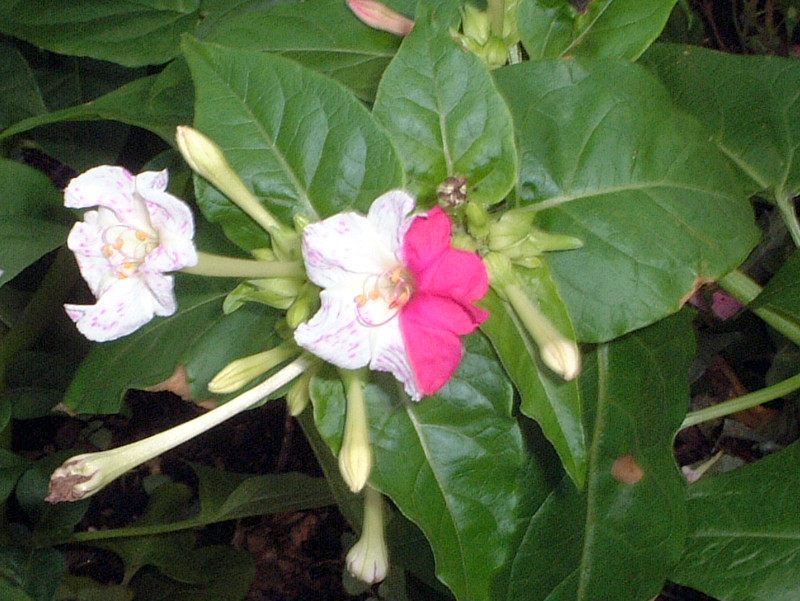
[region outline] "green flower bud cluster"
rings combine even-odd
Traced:
[[[524,267],[534,268],[542,265],[540,257],[544,252],[575,249],[582,247],[582,241],[569,235],[547,233],[532,226],[537,215],[533,212],[521,210],[512,210],[506,212],[495,222],[489,226],[488,245],[490,251],[502,253],[514,263]]]

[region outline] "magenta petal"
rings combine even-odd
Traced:
[[[401,332],[408,352],[409,360],[416,376],[419,388],[425,394],[433,394],[447,382],[457,368],[462,356],[462,347],[459,335],[467,334],[475,330],[488,316],[487,312],[470,304],[461,304],[452,299],[422,294],[417,294],[403,308],[399,316]]]
[[[405,236],[403,246],[403,260],[411,272],[416,274],[423,271],[438,260],[440,254],[450,248],[451,240],[451,225],[450,220],[446,213],[439,207],[434,207],[426,216],[421,215],[414,218]]]
[[[409,360],[417,380],[417,386],[424,395],[435,394],[452,376],[461,361],[463,351],[459,336],[451,330],[439,327],[440,324],[432,324],[427,317],[424,303],[409,303],[400,314],[400,325],[407,351]]]

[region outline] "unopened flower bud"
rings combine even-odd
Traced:
[[[369,436],[366,406],[364,395],[363,370],[357,371],[341,370],[346,391],[347,405],[342,443],[338,458],[338,464],[342,477],[352,492],[357,493],[363,489],[370,475],[373,464],[373,454]]]
[[[374,0],[347,0],[347,4],[358,19],[372,28],[402,36],[408,35],[414,27],[414,21],[403,15],[398,13],[381,3]]]
[[[365,490],[365,506],[361,537],[350,550],[346,557],[346,565],[351,575],[369,584],[375,584],[385,579],[389,567],[387,546],[384,533],[383,500],[380,492],[368,486]]]
[[[580,373],[581,367],[580,353],[576,343],[562,335],[534,303],[518,285],[509,285],[504,290],[505,296],[538,347],[542,360],[546,366],[566,380],[572,380]]]
[[[286,322],[293,331],[299,325],[309,319],[313,313],[315,313],[319,306],[319,293],[318,288],[307,281],[300,290],[295,300],[286,312]]]
[[[309,404],[310,398],[310,383],[311,379],[319,370],[322,364],[319,360],[310,365],[307,369],[295,382],[286,394],[286,402],[290,415],[297,416],[301,414]]]
[[[237,391],[242,388],[254,379],[262,375],[285,361],[298,354],[298,347],[292,343],[287,342],[267,351],[232,361],[217,374],[208,384],[208,390],[215,394],[225,394]]]
[[[284,229],[284,227],[259,201],[229,164],[220,147],[209,138],[197,130],[188,126],[177,126],[176,140],[180,151],[189,166],[199,175],[207,180],[267,231]]]
[[[464,211],[467,223],[467,227],[471,234],[478,238],[486,238],[489,234],[491,221],[488,212],[484,206],[473,202],[468,202],[465,206]]]

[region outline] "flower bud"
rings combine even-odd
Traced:
[[[319,360],[308,367],[304,373],[297,379],[286,394],[286,402],[290,415],[297,416],[301,414],[309,404],[310,398],[310,383],[311,379],[319,370],[322,364]]]
[[[365,506],[361,537],[350,550],[346,557],[346,565],[351,575],[369,584],[375,584],[385,579],[389,567],[388,558],[388,550],[384,534],[383,503],[381,493],[367,485],[365,492]]]
[[[396,12],[385,5],[374,0],[347,0],[347,4],[357,18],[372,28],[388,32],[400,36],[405,36],[409,34],[414,26],[414,21],[403,15]]]
[[[265,373],[298,353],[297,347],[292,343],[284,343],[267,351],[232,361],[217,374],[208,384],[208,390],[215,394],[225,394],[237,391],[254,379]]]
[[[472,235],[478,238],[486,238],[489,234],[491,221],[488,212],[484,206],[473,202],[467,202],[464,209],[468,229]]]
[[[352,492],[357,493],[363,489],[369,477],[373,464],[373,455],[370,441],[362,377],[364,370],[354,371],[341,370],[343,381],[346,389],[347,405],[342,444],[338,458],[338,464],[342,477]]]
[[[313,313],[315,313],[319,306],[319,292],[318,288],[307,281],[300,290],[295,301],[289,308],[286,314],[286,320],[289,327],[293,330],[299,325],[309,319]]]
[[[178,126],[176,136],[178,148],[189,166],[199,175],[207,180],[267,231],[284,229],[284,227],[259,201],[229,164],[220,147],[209,138],[197,130],[188,126]]]

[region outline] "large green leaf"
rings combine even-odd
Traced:
[[[507,373],[514,383],[521,398],[520,410],[523,414],[535,419],[558,453],[566,471],[580,489],[584,484],[586,467],[586,452],[583,426],[581,420],[581,404],[577,381],[567,382],[549,370],[543,363],[538,349],[511,306],[491,290],[482,303],[490,312],[490,317],[480,328],[490,338]],[[518,268],[518,280],[533,304],[540,308],[564,336],[574,337],[573,327],[547,269],[544,265],[536,270]]]
[[[186,68],[174,63],[158,75],[149,76],[131,82],[90,102],[57,111],[42,114],[20,121],[0,134],[0,138],[8,137],[40,126],[67,121],[114,120],[146,129],[155,133],[171,144],[174,140],[176,126],[190,121],[192,93],[188,74],[180,75]]]
[[[274,6],[260,2],[258,6],[243,6],[238,9],[224,13],[224,18],[208,18],[197,31],[199,37],[225,46],[278,53],[316,71],[324,73],[340,81],[361,98],[368,101],[373,99],[381,74],[397,50],[400,38],[388,33],[369,28],[357,19],[342,0],[315,0],[311,2],[278,4]]]
[[[504,561],[515,526],[514,515],[517,499],[514,489],[521,462],[522,440],[516,421],[511,415],[511,388],[487,341],[476,334],[467,338],[464,358],[455,375],[438,394],[416,403],[398,399],[398,385],[391,376],[376,376],[365,389],[375,461],[370,483],[392,498],[402,512],[420,527],[430,542],[435,555],[437,575],[461,601],[488,598],[492,572]],[[313,379],[311,388],[315,419],[321,434],[337,453],[339,448],[344,417],[344,393],[340,381],[330,374]]]
[[[199,0],[124,0],[112,2],[105,0],[83,0],[79,2],[64,2],[60,0],[38,0],[34,2],[23,0],[7,0],[0,9],[0,32],[23,39],[45,49],[64,54],[92,57],[131,66],[163,63],[177,55],[180,35],[192,29],[201,18]]]
[[[47,111],[39,88],[27,63],[17,49],[12,46],[8,41],[0,40],[0,131],[18,120]]]
[[[429,202],[433,200],[437,186],[450,176],[461,175],[468,179],[470,200],[490,204],[501,201],[511,189],[515,181],[517,160],[513,137],[513,126],[507,106],[495,87],[485,64],[474,53],[467,52],[452,39],[447,29],[431,20],[430,9],[421,10],[415,27],[386,71],[380,84],[373,111],[376,117],[390,133],[404,161],[409,181],[408,190]]]
[[[549,254],[548,259],[555,280],[582,340],[603,341],[653,322],[679,309],[699,278],[717,278],[741,264],[759,237],[747,198],[752,185],[709,140],[705,128],[673,107],[666,89],[642,68],[624,61],[545,59],[499,70],[496,77],[501,91],[507,96],[515,121],[520,152],[519,203],[539,212],[537,223],[543,229],[575,236],[585,243],[580,249]]]
[[[685,483],[672,458],[672,439],[684,416],[688,400],[688,372],[694,349],[690,314],[682,313],[612,342],[603,344],[585,358],[585,370],[581,377],[586,423],[590,439],[588,480],[581,494],[566,477],[540,505],[529,514],[522,542],[508,568],[505,590],[498,597],[506,600],[549,601],[646,601],[656,595],[682,550],[686,528]]]
[[[567,0],[521,0],[518,12],[518,20],[520,36],[526,51],[532,59],[545,57],[576,56],[609,57],[635,59],[658,37],[664,27],[677,0],[596,0],[589,2],[585,12],[580,12]]]
[[[690,486],[688,507],[689,527],[686,548],[680,562],[669,577],[674,580],[705,592],[726,601],[794,601],[800,597],[800,580],[796,569],[800,558],[800,513],[793,510],[800,491],[800,443],[795,443],[786,449],[755,463],[721,475],[706,478]]]
[[[69,212],[63,208],[62,196],[45,175],[38,171],[14,161],[0,159],[0,268],[3,272],[0,276],[0,286],[47,253],[65,243],[68,234]]]
[[[768,308],[785,318],[800,324],[800,253],[795,252],[769,281],[762,291],[751,304],[752,308]]]
[[[130,388],[145,388],[162,382],[172,375],[178,365],[185,365],[187,382],[194,398],[208,397],[207,384],[215,374],[232,360],[270,348],[280,341],[274,331],[278,313],[262,305],[247,304],[232,314],[224,315],[222,311],[223,300],[234,284],[230,281],[179,275],[175,278],[179,310],[172,316],[156,319],[129,336],[95,346],[81,365],[65,395],[64,403],[79,413],[95,414],[118,412],[123,395]]]
[[[285,223],[290,223],[294,215],[301,214],[313,219],[322,218],[349,209],[367,210],[374,199],[382,193],[402,184],[402,169],[390,140],[359,101],[345,88],[332,80],[277,55],[231,49],[187,39],[184,49],[195,81],[197,98],[195,126],[219,144],[232,166],[268,208]],[[198,201],[209,220],[220,222],[231,239],[244,248],[264,247],[269,243],[265,232],[232,203],[203,181],[197,179]]]
[[[672,94],[676,105],[701,120],[710,133],[712,142],[751,178],[759,190],[771,192],[775,197],[791,197],[800,193],[800,157],[797,150],[800,145],[800,94],[800,63],[794,59],[771,56],[738,56],[694,47],[671,45],[655,45],[643,58],[643,63],[659,76]]]

